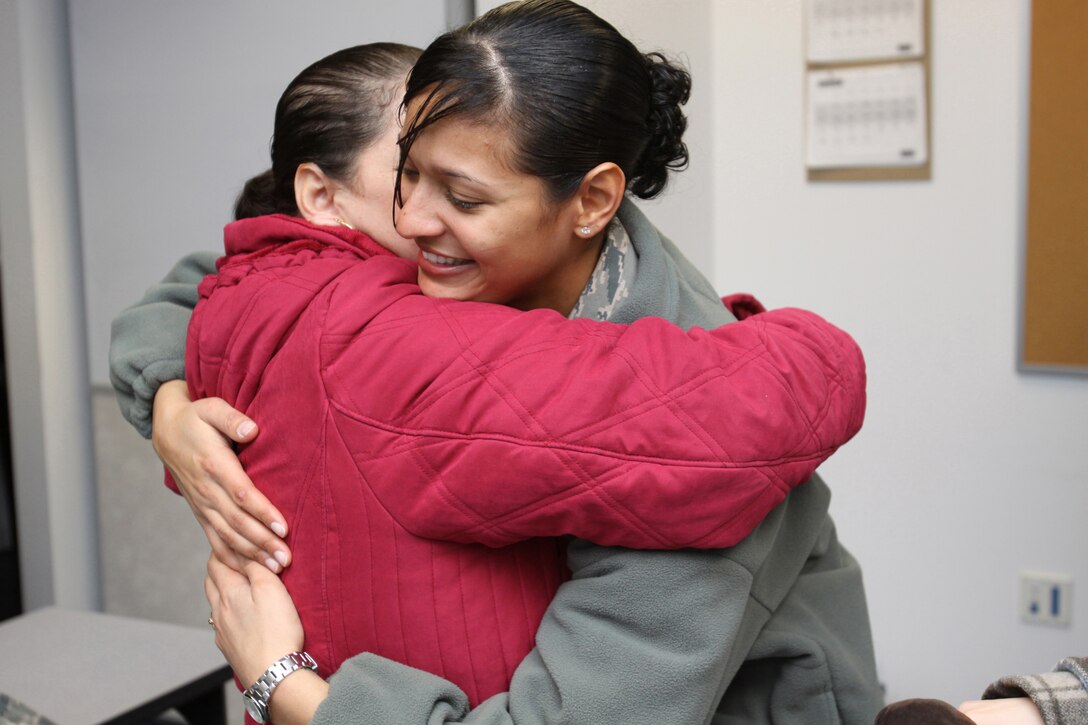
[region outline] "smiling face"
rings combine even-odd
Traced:
[[[424,294],[435,297],[503,303],[520,309],[551,308],[568,315],[578,298],[599,256],[601,239],[585,239],[575,234],[579,209],[577,197],[567,201],[551,202],[541,178],[513,170],[507,162],[510,139],[504,130],[454,117],[433,123],[415,139],[405,163],[401,183],[403,207],[398,210],[396,229],[400,234],[413,239],[418,247],[419,283]],[[414,108],[409,107],[407,117],[413,117]]]

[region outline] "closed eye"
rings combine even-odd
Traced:
[[[452,205],[457,208],[464,211],[471,211],[481,206],[484,202],[477,202],[460,199],[451,192],[447,190],[446,194],[447,198]]]

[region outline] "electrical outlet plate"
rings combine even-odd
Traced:
[[[1069,627],[1071,623],[1073,579],[1070,575],[1037,571],[1022,571],[1020,575],[1020,617],[1024,623],[1061,627]]]

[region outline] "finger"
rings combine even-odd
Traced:
[[[216,591],[220,603],[227,597],[232,590],[242,585],[248,585],[245,575],[228,566],[213,555],[209,560],[207,566],[208,578],[212,583]]]
[[[210,572],[204,577],[204,586],[205,594],[211,610],[211,615],[213,620],[219,610],[220,593]]]
[[[214,555],[228,566],[240,572],[242,568],[243,560],[242,556],[252,556],[256,561],[267,562],[271,561],[268,555],[263,552],[248,545],[244,539],[236,539],[234,532],[224,525],[223,520],[216,511],[209,509],[209,516],[202,515],[199,509],[190,502],[191,507],[199,524],[204,532]]]
[[[213,550],[236,570],[241,570],[241,559],[245,558],[260,562],[278,573],[291,562],[290,551],[282,541],[254,519],[224,497],[214,501],[207,501],[207,515],[201,515],[197,506],[193,508]]]
[[[214,556],[226,565],[238,571],[242,570],[243,561],[235,552],[218,534],[215,529],[208,521],[206,517],[202,516],[196,508],[191,506],[212,550]]]
[[[217,579],[222,577],[221,569],[226,566],[214,553],[209,558],[206,566],[207,574],[207,578],[213,585],[217,587]]]
[[[220,597],[219,592],[211,576],[207,575],[204,580],[204,584],[205,594],[208,601],[210,614],[208,623],[215,631],[214,641],[219,650],[224,652],[220,634],[220,630],[216,623],[222,623],[222,612],[220,606]]]
[[[278,581],[276,575],[263,566],[251,561],[247,561],[243,566],[243,573],[248,579],[251,585],[255,587]]]
[[[290,550],[283,541],[231,500],[221,486],[212,482],[195,482],[189,481],[181,488],[197,519],[201,524],[214,551],[229,563],[232,558],[224,549],[230,548],[239,556],[261,562],[277,573],[291,562]],[[239,563],[234,568],[241,570]]]
[[[207,398],[199,401],[198,409],[200,418],[217,429],[220,433],[234,441],[240,443],[249,441],[256,437],[257,431],[257,424],[246,415],[232,407],[220,398]]]
[[[232,550],[224,544],[216,537],[219,542],[220,550],[213,547],[213,556],[217,559],[224,565],[238,572],[241,572],[246,561],[240,557]]]
[[[210,612],[210,623],[214,626],[214,622],[222,622],[224,615],[222,608],[222,593],[217,580],[223,577],[219,570],[227,567],[213,555],[209,559],[206,575],[204,579],[204,589]],[[217,646],[218,642],[219,631],[216,627]]]
[[[201,494],[210,499],[220,490],[225,492],[231,504],[252,517],[256,524],[247,526],[246,538],[270,553],[282,551],[289,557],[289,549],[279,540],[287,534],[286,519],[263,493],[259,491],[245,472],[234,452],[226,448],[221,453],[204,461],[202,467],[207,477],[217,486],[202,486],[194,482]],[[219,509],[229,511],[222,501],[217,501]],[[241,530],[241,521],[236,528]]]
[[[246,526],[242,519],[236,517],[230,521],[226,520],[216,511],[210,509],[207,515],[208,523],[214,534],[236,557],[234,569],[242,572],[245,559],[260,563],[276,574],[283,570],[279,560],[289,560],[283,551],[268,552],[237,531],[235,527],[239,526],[250,531],[266,531],[249,517],[244,517],[252,526]],[[229,555],[223,551],[223,560],[230,561]],[[219,554],[221,550],[213,544],[213,549]],[[273,536],[272,540],[279,541]]]

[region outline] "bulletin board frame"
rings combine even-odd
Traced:
[[[1088,116],[1088,86],[1082,78],[1088,55],[1082,48],[1083,27],[1088,27],[1088,4],[1080,0],[1036,0],[1032,4],[1031,57],[1027,179],[1018,368],[1027,372],[1088,374],[1088,134],[1084,133],[1083,119]]]
[[[924,49],[920,56],[848,62],[813,62],[806,59],[805,72],[850,68],[873,67],[911,62],[916,62],[922,65],[924,77],[925,109],[926,114],[925,128],[927,151],[926,160],[923,164],[886,166],[851,166],[832,168],[806,168],[808,181],[831,182],[856,181],[905,181],[930,180],[932,176],[933,145],[932,141],[931,62],[932,46],[931,37],[930,0],[920,0],[923,26],[922,32]]]

